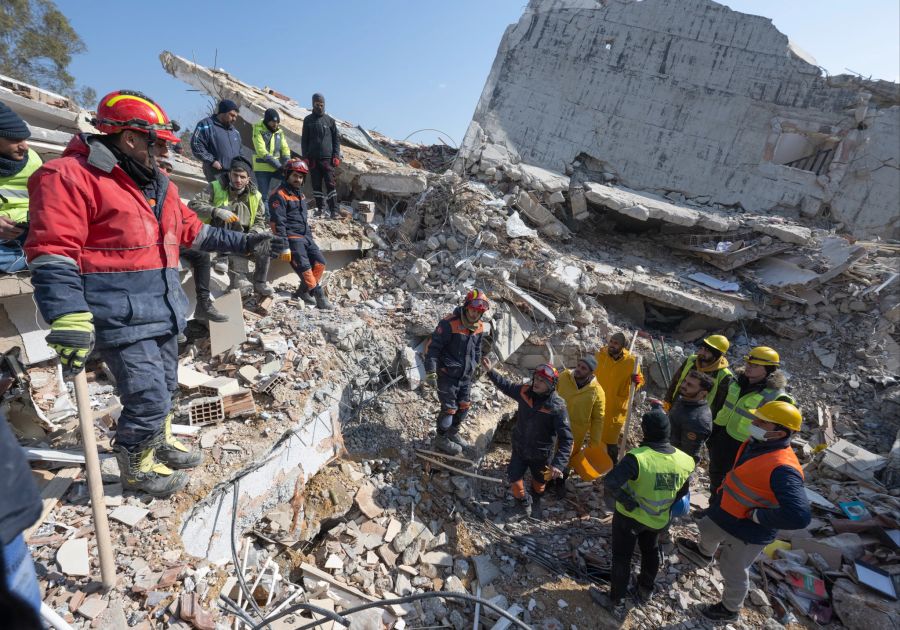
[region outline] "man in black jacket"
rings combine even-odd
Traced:
[[[314,197],[319,216],[326,215],[326,206],[333,217],[337,211],[337,196],[334,169],[340,165],[341,159],[339,136],[336,123],[333,118],[325,113],[325,100],[323,95],[317,93],[312,96],[312,113],[304,118],[301,142],[301,150],[309,165]],[[325,192],[321,191],[324,182]]]
[[[541,498],[545,491],[547,481],[561,478],[566,467],[573,448],[573,437],[564,400],[555,391],[558,380],[558,371],[550,364],[542,364],[535,369],[530,383],[515,383],[494,372],[490,361],[486,358],[481,361],[490,379],[500,391],[518,403],[517,419],[512,438],[512,452],[507,472],[512,493],[527,516],[540,520],[542,516],[541,509]],[[526,494],[524,480],[525,474],[529,469],[532,475],[530,492]]]
[[[691,456],[697,463],[700,458],[700,450],[712,431],[712,416],[707,397],[714,384],[711,375],[693,369],[683,379],[676,399],[668,414],[671,425],[671,444]]]
[[[240,135],[234,124],[238,117],[238,106],[235,102],[224,98],[218,105],[216,114],[208,117],[198,123],[191,137],[191,150],[195,156],[201,160],[204,176],[208,182],[212,182],[220,175],[229,171],[233,159],[241,154],[241,140]]]

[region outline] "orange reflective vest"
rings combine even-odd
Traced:
[[[793,450],[788,447],[763,454],[752,458],[738,465],[727,474],[722,484],[721,508],[734,517],[742,519],[748,518],[751,511],[758,508],[769,509],[778,508],[778,503],[769,481],[773,470],[781,466],[791,466],[803,477],[803,471]],[[739,461],[741,456],[749,441],[745,441],[740,447],[735,461]]]

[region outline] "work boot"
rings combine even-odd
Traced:
[[[622,598],[616,599],[612,599],[608,593],[603,592],[597,587],[592,585],[589,589],[589,594],[593,602],[607,611],[618,620],[624,620],[626,615],[624,605],[624,601]]]
[[[246,297],[249,293],[253,285],[242,275],[231,273],[230,276],[230,281],[228,289],[230,291],[235,290],[239,290],[242,297]]]
[[[334,310],[334,306],[328,300],[321,285],[318,285],[312,292],[314,299],[315,297],[316,307],[321,310]]]
[[[444,453],[455,456],[460,454],[462,451],[462,447],[450,439],[448,435],[439,434],[434,438],[433,445],[435,449]]]
[[[228,316],[218,311],[213,304],[213,301],[208,297],[203,298],[198,298],[197,305],[195,312],[195,318],[200,320],[218,322],[220,323],[228,321]]]
[[[522,515],[527,518],[532,516],[532,499],[530,495],[526,494],[526,497],[521,499],[515,497],[515,503],[516,511]]]
[[[214,264],[214,268],[217,273],[223,274],[228,272],[228,260],[226,256],[222,256],[217,258]]]
[[[543,520],[543,516],[541,504],[541,499],[542,495],[535,493],[531,493],[531,517],[536,520],[541,521]]]
[[[712,563],[713,557],[705,554],[701,551],[697,542],[687,538],[679,537],[675,541],[680,553],[698,566],[702,568],[708,567]]]
[[[272,296],[274,292],[270,285],[267,282],[264,281],[260,282],[254,282],[253,287],[254,291],[260,296],[265,298]]]
[[[630,593],[635,600],[640,604],[645,604],[650,600],[655,590],[652,586],[648,587],[638,584],[631,589]]]
[[[122,486],[126,490],[141,491],[159,498],[166,497],[184,488],[188,480],[187,476],[184,472],[173,470],[157,459],[153,443],[155,439],[143,443],[133,450],[129,450],[124,447],[115,444],[113,448],[119,469]]]
[[[702,614],[707,618],[714,621],[727,622],[735,621],[739,618],[739,613],[728,610],[722,602],[721,602],[702,608],[701,610]]]
[[[550,481],[548,485],[553,488],[554,492],[554,496],[557,500],[561,501],[565,499],[567,494],[566,480],[567,476],[564,473],[564,476],[560,478],[556,479]]]
[[[459,447],[464,450],[470,447],[469,443],[460,435],[458,428],[454,431],[452,427],[447,434],[448,439],[459,446]]]
[[[202,453],[198,450],[192,450],[172,435],[171,424],[172,414],[168,414],[164,423],[164,431],[158,438],[158,443],[156,446],[156,456],[158,460],[174,469],[183,469],[195,467],[201,463],[203,458]]]
[[[299,287],[293,292],[293,297],[301,299],[305,303],[312,306],[316,305],[316,301],[314,297],[310,295],[309,290],[304,280],[301,278]]]

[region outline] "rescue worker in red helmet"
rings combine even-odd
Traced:
[[[530,383],[515,383],[494,372],[490,359],[486,358],[481,362],[490,379],[500,391],[518,403],[516,422],[512,437],[512,451],[507,473],[511,492],[524,514],[539,520],[542,518],[541,501],[548,481],[561,478],[571,455],[574,441],[564,400],[556,392],[559,376],[558,371],[550,364],[541,364],[535,369]],[[532,479],[528,493],[525,488],[525,473],[530,470]]]
[[[164,497],[184,487],[188,478],[180,469],[198,466],[202,457],[171,435],[171,397],[177,386],[177,334],[184,329],[187,303],[178,275],[179,247],[222,252],[269,252],[273,235],[247,235],[206,226],[180,200],[176,186],[159,170],[156,159],[167,154],[168,143],[177,143],[176,127],[157,104],[142,93],[122,90],[105,95],[99,104],[95,123],[100,135],[80,134],[73,138],[60,158],[49,161],[30,178],[31,229],[25,248],[32,274],[35,301],[52,330],[46,339],[68,371],[80,371],[95,346],[114,376],[123,409],[118,420],[114,448],[124,488]]]
[[[326,266],[325,258],[313,238],[312,227],[309,222],[308,208],[302,189],[305,177],[309,171],[306,161],[298,158],[287,160],[283,168],[284,176],[283,182],[270,196],[268,202],[270,224],[273,232],[286,241],[285,249],[279,253],[279,257],[291,265],[300,278],[300,285],[294,295],[324,311],[333,309],[324,292],[321,282]]]
[[[489,302],[485,293],[478,289],[472,289],[466,296],[462,304],[439,322],[428,343],[425,358],[426,377],[425,388],[436,388],[441,407],[437,418],[437,434],[434,441],[435,448],[448,454],[457,455],[468,445],[459,434],[460,427],[471,407],[470,392],[476,368],[482,358],[482,341],[484,333],[483,314],[489,309]]]

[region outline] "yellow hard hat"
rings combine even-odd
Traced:
[[[744,360],[748,363],[766,366],[780,366],[780,358],[778,353],[770,347],[760,346],[752,349]]]
[[[730,346],[729,340],[724,335],[710,335],[703,340],[703,343],[723,354],[727,352]]]
[[[775,401],[769,402],[758,408],[750,411],[753,415],[765,421],[774,423],[785,427],[793,431],[799,431],[802,423],[802,416],[800,410],[794,405],[785,401]]]

